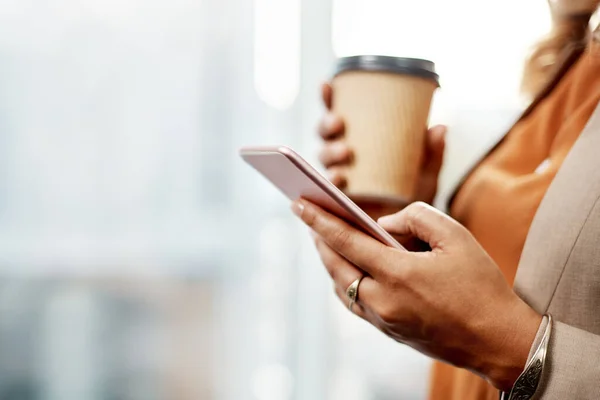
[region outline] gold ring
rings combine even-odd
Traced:
[[[363,278],[363,276],[360,277],[350,284],[346,290],[346,295],[349,301],[348,307],[351,312],[352,312],[352,308],[355,302],[357,301],[358,297],[358,291],[360,283]]]

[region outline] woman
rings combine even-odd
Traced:
[[[553,29],[551,36],[539,45],[526,66],[524,89],[536,96],[530,108],[497,146],[469,173],[449,204],[450,217],[423,203],[416,203],[399,212],[378,220],[390,233],[420,239],[431,247],[431,252],[401,252],[384,246],[317,207],[303,200],[292,204],[293,211],[314,231],[317,249],[336,286],[337,295],[357,314],[391,337],[441,361],[434,365],[430,399],[497,399],[499,390],[514,399],[600,399],[600,188],[600,30],[589,30],[589,20],[598,7],[600,0],[556,0],[551,2]],[[343,144],[343,122],[330,112],[323,120],[319,130],[326,142],[320,158],[330,172],[332,181],[343,188],[344,178],[338,167],[350,161],[353,152]],[[434,127],[428,134],[428,155],[422,171],[419,199],[430,203],[435,196],[444,147],[445,127]],[[326,85],[322,92],[328,108],[331,101],[331,87]]]

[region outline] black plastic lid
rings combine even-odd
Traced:
[[[357,70],[370,71],[381,71],[394,73],[414,75],[432,80],[439,86],[439,76],[435,71],[435,64],[429,60],[410,58],[405,58],[375,55],[360,55],[358,56],[346,57],[338,59],[337,65],[334,74],[334,76],[347,71]]]

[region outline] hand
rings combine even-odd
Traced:
[[[347,305],[346,288],[359,277],[365,275],[359,287],[358,300],[353,311],[392,338],[430,356],[477,373],[500,390],[509,390],[523,369],[542,318],[513,292],[494,262],[465,228],[449,217],[424,203],[415,203],[396,214],[380,219],[379,223],[391,233],[414,236],[429,244],[431,252],[415,253],[394,249],[384,245],[309,202],[301,200],[292,205],[293,211],[315,232],[315,242],[322,261],[335,282],[337,296]]]
[[[322,85],[322,98],[328,111],[322,119],[318,128],[320,136],[324,141],[324,145],[319,155],[319,160],[328,170],[330,182],[343,189],[346,185],[346,179],[340,167],[345,166],[351,162],[353,155],[352,149],[347,146],[343,139],[344,133],[344,121],[332,112],[332,104],[333,90],[330,84],[326,83]],[[445,126],[439,125],[430,129],[427,133],[426,147],[420,174],[421,178],[417,188],[416,200],[424,201],[431,204],[436,196],[438,181],[438,177],[442,164],[445,145],[445,135],[447,130]],[[376,205],[360,205],[375,218],[397,211],[390,209],[378,210]]]

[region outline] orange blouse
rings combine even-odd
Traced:
[[[594,44],[589,46],[546,97],[534,108],[530,114],[517,123],[503,140],[473,171],[458,192],[451,206],[451,215],[467,227],[495,261],[509,282],[513,282],[527,234],[539,204],[566,156],[588,121],[600,100],[600,45]],[[498,391],[481,378],[467,371],[436,362],[433,369],[430,400],[498,400]]]

